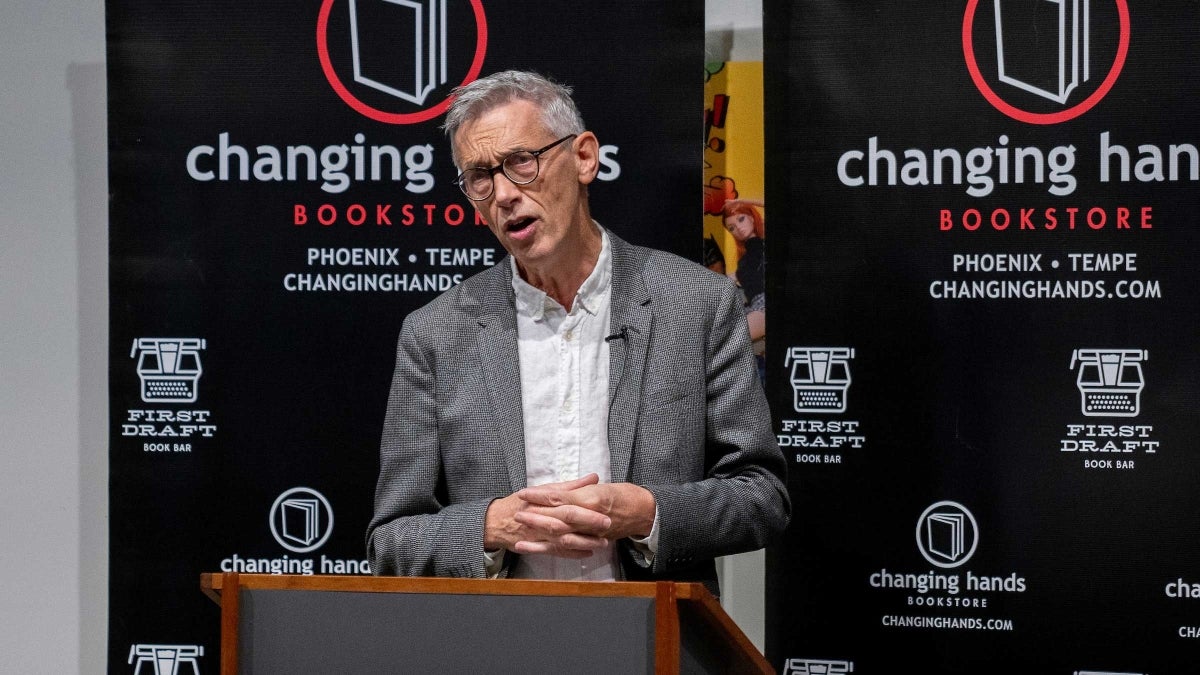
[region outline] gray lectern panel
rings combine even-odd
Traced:
[[[241,591],[239,655],[243,675],[361,673],[531,673],[575,674],[652,673],[654,661],[654,613],[653,598],[466,595],[245,590]]]
[[[732,653],[728,650],[723,637],[709,625],[690,612],[680,611],[680,675],[726,675],[732,672],[741,672],[732,659]]]

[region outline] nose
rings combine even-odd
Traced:
[[[501,170],[493,176],[493,198],[497,205],[511,205],[522,194],[519,186],[511,181]]]

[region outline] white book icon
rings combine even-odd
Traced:
[[[318,538],[319,530],[319,506],[316,499],[300,499],[294,498],[286,500],[281,504],[282,518],[282,532],[284,537],[297,542],[305,546],[309,545]]]
[[[445,0],[349,0],[354,81],[415,104],[422,104],[433,89],[447,80],[447,22]]]
[[[926,521],[926,546],[929,552],[951,561],[957,560],[964,553],[964,518],[963,514],[936,513],[929,516]]]
[[[1003,82],[1060,104],[1065,103],[1073,89],[1089,79],[1089,23],[1089,0],[994,0],[998,77]],[[1039,44],[1041,36],[1051,36],[1052,44],[1045,46]]]

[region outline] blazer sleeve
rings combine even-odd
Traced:
[[[645,486],[654,494],[659,510],[659,541],[651,572],[656,575],[695,565],[715,557],[761,548],[787,527],[791,506],[786,485],[786,463],[773,433],[769,409],[758,375],[738,292],[731,283],[722,283],[712,314],[696,330],[708,329],[704,349],[704,448],[676,448],[678,456],[703,462],[702,480]]]
[[[377,575],[484,577],[483,535],[484,517],[490,498],[450,504],[447,496],[439,442],[436,382],[436,360],[432,337],[420,333],[411,314],[404,322],[398,342],[395,368],[387,406],[380,447],[380,470],[374,501],[374,514],[365,536],[372,572]]]

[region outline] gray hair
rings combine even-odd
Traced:
[[[453,162],[458,165],[457,149],[453,147],[454,136],[460,128],[495,107],[519,100],[530,101],[541,109],[541,120],[546,129],[556,137],[582,133],[585,129],[584,122],[571,96],[572,89],[533,72],[508,70],[477,79],[465,85],[456,88],[453,92],[454,99],[448,109],[445,120],[441,126],[451,143]]]

